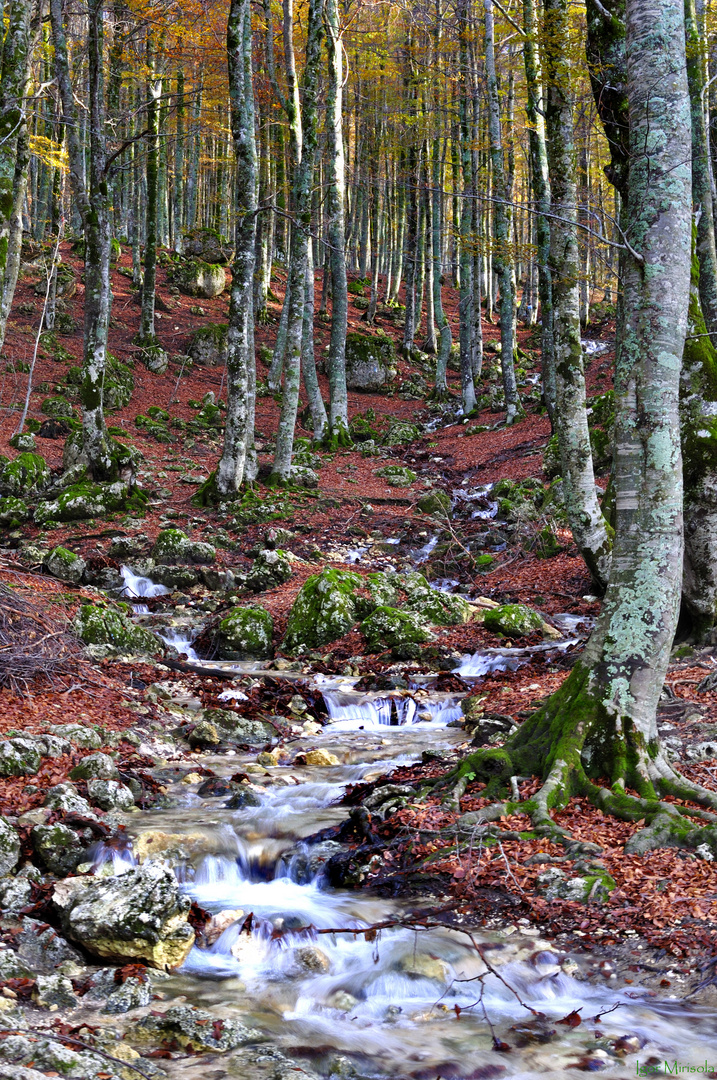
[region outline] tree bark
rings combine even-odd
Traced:
[[[330,403],[327,435],[334,446],[349,445],[345,350],[348,318],[344,207],[345,199],[345,173],[342,104],[343,70],[342,60],[343,52],[337,0],[326,0],[325,19],[327,38],[328,71],[327,114],[329,174],[327,197],[327,218],[332,297],[331,331],[327,361]]]
[[[572,102],[573,91],[569,57],[571,48],[567,0],[545,0],[545,18],[547,102],[546,114],[547,144],[551,191],[550,250],[554,312],[554,331],[556,394],[555,422],[558,438],[565,491],[566,512],[575,542],[600,590],[605,588],[609,575],[611,542],[597,497],[586,409],[586,395],[580,331],[579,255],[577,233],[577,197]]]

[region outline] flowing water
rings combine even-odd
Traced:
[[[328,888],[304,838],[344,819],[348,811],[336,805],[347,785],[418,759],[423,751],[454,747],[466,735],[446,725],[458,710],[459,695],[431,694],[427,682],[408,691],[364,695],[354,690],[354,679],[317,678],[332,720],[320,735],[292,743],[290,751],[321,747],[336,755],[339,765],[312,768],[288,763],[251,776],[259,805],[233,810],[176,782],[169,787],[178,805],[129,819],[135,835],[146,829],[175,834],[188,856],[175,866],[183,891],[211,913],[228,912],[226,929],[209,948],[194,947],[183,968],[161,984],[166,996],[202,1006],[219,1005],[265,1032],[270,1041],[328,1077],[336,1067],[337,1055],[349,1058],[356,1072],[344,1061],[341,1076],[408,1078],[574,1075],[574,1064],[612,1076],[634,1075],[636,1062],[656,1058],[699,1064],[717,1040],[715,1014],[671,1000],[658,1001],[643,990],[581,981],[580,972],[530,925],[511,934],[478,929],[472,937],[448,926],[425,930],[399,925],[366,934],[356,932],[380,922],[405,919],[422,906],[358,891]],[[220,775],[230,775],[253,761],[242,755],[204,759]],[[601,1021],[571,1029],[554,1023],[577,1009],[585,1019],[614,1008]],[[98,858],[113,858],[117,873],[133,863],[131,851],[103,853]],[[512,1046],[510,1055],[493,1050],[491,1024],[498,1038]],[[228,690],[224,699],[241,702],[242,691]],[[484,663],[509,663],[511,658],[491,656]],[[474,673],[480,665],[476,656],[465,663]],[[496,973],[489,973],[476,943]]]

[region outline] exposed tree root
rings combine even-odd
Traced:
[[[341,448],[352,448],[354,444],[349,430],[342,424],[336,424],[327,428],[321,441],[323,448],[329,451],[335,451]]]
[[[468,783],[474,779],[486,781],[485,795],[494,801],[470,816],[471,824],[484,824],[514,813],[529,815],[533,832],[563,846],[571,856],[600,854],[599,845],[577,839],[555,821],[551,813],[566,806],[571,796],[580,795],[603,812],[625,821],[644,822],[645,827],[634,833],[624,848],[627,853],[642,854],[656,847],[681,847],[717,855],[717,793],[697,785],[675,772],[665,757],[658,740],[647,744],[629,718],[609,714],[591,690],[589,669],[578,662],[565,684],[501,747],[481,748],[471,753],[427,790],[444,792],[444,801],[457,811]],[[540,789],[528,799],[519,799],[519,775],[539,775],[544,779]],[[665,801],[670,797],[691,802],[691,807]]]
[[[447,386],[435,386],[426,397],[426,401],[437,403],[444,403],[455,399],[456,395],[451,392]]]

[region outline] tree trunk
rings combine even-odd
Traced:
[[[327,361],[329,388],[329,425],[327,434],[333,445],[349,445],[345,352],[348,316],[344,207],[345,199],[345,173],[342,104],[343,70],[342,66],[343,48],[341,38],[337,0],[326,0],[325,19],[327,34],[328,75],[327,112],[329,175],[327,198],[327,220],[332,299],[331,331]]]
[[[715,224],[713,210],[713,180],[705,118],[704,94],[706,90],[705,69],[705,36],[701,35],[695,0],[685,0],[685,24],[687,48],[687,68],[691,102],[692,160],[692,198],[696,213],[697,235],[696,249],[699,262],[699,297],[707,329],[712,335],[712,343],[717,346],[717,251],[715,243]]]
[[[183,250],[184,214],[184,143],[185,137],[184,124],[185,110],[184,87],[184,69],[180,66],[177,71],[176,104],[176,130],[174,168],[173,229],[174,251],[180,255]]]
[[[501,364],[506,411],[506,422],[509,426],[522,413],[517,390],[514,362],[514,298],[512,258],[510,254],[511,238],[509,202],[509,178],[505,170],[495,63],[493,9],[492,0],[484,0],[485,12],[485,57],[487,80],[488,114],[493,185],[494,233],[493,268],[499,277],[500,289]]]
[[[554,311],[554,333],[556,385],[555,419],[564,481],[566,512],[575,542],[599,590],[606,587],[610,566],[610,539],[597,497],[586,409],[586,396],[580,330],[579,257],[577,233],[577,197],[572,106],[572,82],[569,63],[565,60],[570,48],[567,0],[545,0],[545,14],[547,105],[546,111],[547,143],[551,190],[550,257]]]
[[[552,282],[549,262],[550,254],[550,193],[544,119],[544,107],[539,55],[537,47],[538,27],[534,0],[523,0],[525,38],[523,46],[527,96],[526,111],[529,127],[529,144],[532,188],[537,212],[536,229],[541,325],[541,358],[543,399],[554,431],[555,425],[555,358],[553,332]]]
[[[294,433],[299,399],[308,238],[311,224],[311,198],[317,139],[317,89],[323,10],[323,0],[311,0],[309,9],[303,84],[303,104],[300,108],[292,40],[293,28],[293,0],[284,0],[283,35],[288,90],[285,106],[289,122],[293,165],[292,206],[295,224],[292,228],[288,279],[289,297],[283,395],[273,467],[269,483],[282,485],[290,482]]]
[[[315,361],[314,338],[315,287],[313,253],[309,244],[307,252],[306,278],[302,338],[302,353],[303,379],[312,419],[314,443],[321,443],[327,432],[328,420],[318,380]]]
[[[248,448],[253,445],[253,409],[250,415],[250,371],[254,365],[253,326],[253,285],[255,261],[254,234],[256,223],[256,179],[257,169],[254,120],[254,95],[252,77],[252,32],[250,0],[231,0],[227,29],[227,50],[232,133],[236,160],[235,213],[235,253],[233,265],[228,329],[227,408],[223,452],[216,471],[216,491],[223,497],[236,496],[244,480]]]
[[[159,102],[162,91],[162,79],[156,74],[153,54],[148,38],[147,47],[147,61],[150,74],[147,89],[147,118],[146,213],[144,267],[140,331],[137,342],[150,349],[156,345],[155,328],[156,263],[158,236],[159,192],[159,125],[160,117]]]
[[[452,343],[452,336],[450,326],[442,305],[442,253],[441,249],[443,217],[442,210],[442,162],[440,153],[439,140],[435,139],[433,144],[431,218],[433,308],[435,324],[439,336],[435,383],[431,396],[434,400],[442,400],[448,397],[448,389],[446,376]]]
[[[88,0],[88,33],[90,154],[89,185],[85,184],[84,156],[70,75],[61,0],[51,0],[50,7],[55,55],[55,70],[61,99],[70,166],[70,178],[85,234],[85,312],[83,366],[83,377],[80,393],[83,415],[83,448],[93,477],[98,480],[114,479],[117,473],[117,456],[105,426],[102,403],[111,299],[109,266],[110,250],[109,199],[106,160],[103,71],[103,0]]]

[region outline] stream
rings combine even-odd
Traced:
[[[424,751],[448,750],[465,740],[465,733],[450,725],[460,714],[460,694],[435,692],[431,676],[418,676],[408,690],[366,693],[353,689],[357,679],[272,671],[271,676],[312,683],[323,694],[330,720],[320,733],[290,741],[289,755],[322,748],[337,757],[338,765],[308,767],[288,762],[264,769],[255,763],[256,754],[202,755],[202,762],[222,778],[247,770],[257,804],[231,810],[220,798],[203,798],[170,767],[165,778],[172,807],[128,816],[127,827],[136,851],[146,831],[174,837],[187,856],[174,861],[175,872],[185,893],[212,914],[224,913],[226,928],[209,947],[194,947],[182,968],[161,981],[163,996],[205,1008],[215,1006],[263,1032],[272,1044],[325,1076],[428,1080],[508,1076],[520,1079],[544,1074],[572,1076],[576,1068],[622,1077],[636,1074],[636,1064],[654,1061],[704,1066],[707,1048],[717,1045],[716,1012],[640,986],[620,986],[616,975],[586,982],[591,956],[567,954],[522,918],[513,926],[471,927],[472,937],[463,928],[395,926],[366,934],[354,932],[384,921],[414,921],[428,903],[381,898],[370,891],[329,888],[322,878],[320,850],[304,843],[307,837],[345,819],[348,810],[338,805],[346,786],[419,760]],[[519,664],[524,652],[567,647],[574,639],[523,650],[504,647],[465,657],[456,671],[469,679]],[[163,587],[123,570],[127,596],[135,601],[139,619],[148,617],[141,598],[161,594]],[[156,627],[156,633],[194,660],[191,629]],[[99,847],[96,860],[114,859],[116,873],[134,864],[132,850],[111,853]],[[556,1023],[576,1010],[586,1022],[576,1027]],[[221,698],[236,705],[245,695],[230,685]],[[578,619],[564,615],[561,629],[574,634]],[[248,666],[223,662],[222,667],[247,675]],[[494,1037],[511,1048],[509,1053],[494,1050]]]

